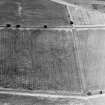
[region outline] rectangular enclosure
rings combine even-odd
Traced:
[[[15,89],[20,88],[18,89],[35,90],[42,90],[59,91],[64,90],[62,91],[77,92],[81,92],[81,86],[79,72],[79,68],[77,64],[75,53],[74,41],[73,41],[71,29],[70,31],[66,31],[62,30],[63,31],[51,30],[18,30],[6,29],[2,29],[0,32],[0,86],[4,88],[11,88]]]
[[[81,66],[83,70],[84,77],[86,84],[86,89],[89,90],[95,91],[98,90],[104,90],[105,86],[105,29],[99,29],[96,28],[92,29],[77,29],[77,31],[75,35],[77,43],[78,51],[79,55],[79,59],[81,63],[82,66]]]

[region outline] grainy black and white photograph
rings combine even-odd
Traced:
[[[0,0],[0,105],[105,105],[105,0]]]

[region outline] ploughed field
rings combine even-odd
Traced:
[[[4,96],[4,94],[0,94],[0,105],[91,105],[88,103],[89,102],[81,99],[69,98],[65,98],[67,99],[64,98],[49,98],[35,97],[24,96],[10,95],[5,94]]]
[[[6,29],[2,29],[0,32],[0,86],[6,88],[11,88],[15,89],[19,88],[31,90],[59,90],[70,91],[79,92],[81,91],[81,87],[78,68],[76,61],[75,50],[71,31],[67,32],[62,30],[63,31],[51,30],[20,30]]]

